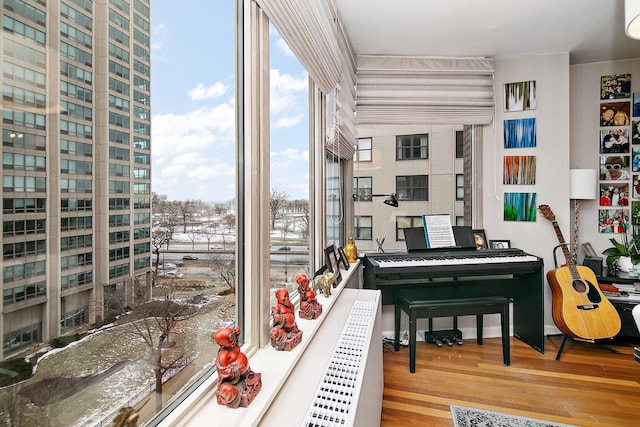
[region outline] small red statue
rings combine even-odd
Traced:
[[[251,402],[261,389],[261,374],[254,372],[250,369],[248,359],[244,353],[242,353],[238,344],[238,337],[240,333],[240,328],[222,327],[215,332],[214,337],[215,342],[219,345],[219,349],[215,362],[218,376],[217,389],[215,392],[217,403],[233,408],[242,407],[248,407]]]
[[[276,291],[277,305],[271,308],[271,312],[273,319],[273,327],[271,330],[271,344],[277,350],[282,350],[289,351],[299,344],[302,338],[302,331],[298,329],[295,319],[294,307],[290,300],[288,290],[281,288]]]
[[[300,317],[309,320],[318,318],[322,312],[322,305],[317,300],[314,292],[309,285],[310,282],[307,274],[301,273],[296,276],[295,280],[298,285],[298,292],[300,296],[300,308],[298,313]]]

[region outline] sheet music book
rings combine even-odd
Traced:
[[[450,216],[449,214],[425,214],[427,215],[422,215],[427,248],[432,248],[455,247],[456,245],[452,226]]]

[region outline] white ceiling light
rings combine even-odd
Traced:
[[[640,39],[640,0],[625,0],[625,32],[628,37],[636,39]]]

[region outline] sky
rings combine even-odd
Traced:
[[[183,2],[167,0],[151,0],[151,70],[152,146],[152,191],[171,200],[200,200],[205,203],[230,201],[235,197],[235,1],[190,0]],[[286,192],[291,199],[308,198],[308,86],[307,73],[273,27],[270,32],[271,58],[271,188]]]

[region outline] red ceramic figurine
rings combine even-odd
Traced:
[[[240,328],[221,327],[214,335],[214,340],[219,346],[218,354],[215,361],[217,370],[218,378],[217,389],[215,393],[217,399],[217,403],[234,408],[240,407],[247,407],[255,397],[261,389],[261,374],[253,372],[249,366],[248,359],[244,353],[242,353],[238,344],[238,337],[240,333]]]
[[[298,285],[298,292],[300,296],[300,302],[299,317],[309,320],[318,318],[322,312],[322,305],[317,300],[315,294],[309,285],[310,282],[307,274],[301,273],[296,276],[295,280]]]
[[[289,351],[299,344],[302,338],[302,331],[298,329],[295,319],[294,307],[290,300],[288,290],[281,288],[276,291],[277,305],[271,308],[271,312],[273,319],[273,327],[271,330],[271,344],[275,349]]]

